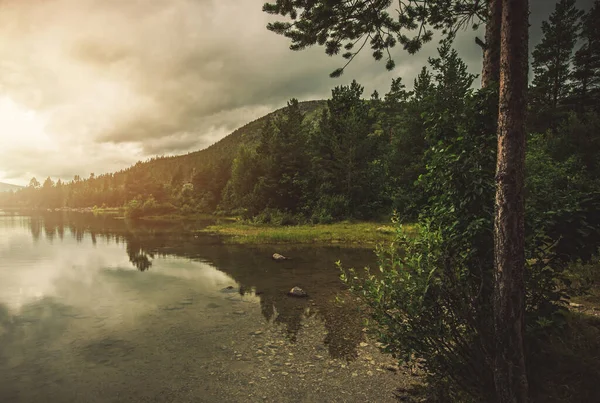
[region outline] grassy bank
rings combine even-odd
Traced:
[[[295,226],[278,226],[262,224],[254,224],[234,222],[213,225],[199,231],[201,232],[220,235],[225,237],[225,242],[235,244],[284,244],[288,243],[299,244],[350,244],[358,246],[372,247],[375,243],[390,241],[394,238],[395,228],[387,223],[361,222],[351,223],[347,222],[331,224],[303,225]],[[413,231],[415,226],[405,225],[406,229]]]
[[[170,222],[187,221],[201,221],[232,222],[236,221],[236,218],[221,216],[216,216],[208,214],[201,213],[195,214],[178,214],[153,215],[144,216],[140,217],[136,217],[135,220],[152,221]]]

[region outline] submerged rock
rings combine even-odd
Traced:
[[[272,256],[273,259],[277,261],[288,260],[290,259],[278,253],[274,253]]]
[[[308,295],[304,290],[299,287],[295,286],[297,287],[293,287],[288,293],[289,296],[298,297],[308,297]]]

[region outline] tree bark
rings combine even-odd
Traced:
[[[501,34],[502,12],[502,0],[487,0],[487,18],[486,25],[484,51],[482,75],[482,88],[488,87],[491,83],[499,83],[500,79],[500,52]]]
[[[523,339],[524,329],[525,296],[524,277],[525,261],[524,244],[524,201],[525,129],[526,99],[528,62],[528,0],[502,0],[502,14],[500,64],[500,88],[498,130],[498,142],[494,234],[495,270],[494,299],[495,350],[494,363],[494,379],[498,403],[521,403],[528,401],[528,385],[526,371]]]

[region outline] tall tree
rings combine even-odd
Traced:
[[[258,198],[262,200],[263,206],[295,212],[303,205],[306,194],[306,187],[307,183],[305,173],[308,167],[308,158],[306,154],[306,137],[303,124],[304,116],[300,109],[298,99],[292,99],[288,103],[281,116],[277,116],[273,121],[273,127],[267,128],[261,134],[261,138],[256,150],[258,155],[261,174],[256,191]]]
[[[497,356],[494,362],[496,393],[499,402],[526,402],[528,391],[523,348],[524,314],[524,209],[523,194],[526,102],[525,95],[527,85],[528,0],[501,0],[500,6],[491,0],[484,3],[456,0],[433,0],[425,2],[414,0],[398,0],[397,21],[388,12],[393,1],[358,0],[353,2],[338,0],[321,1],[311,0],[277,0],[264,5],[263,11],[290,17],[293,22],[278,22],[269,24],[267,28],[291,39],[291,50],[300,50],[316,44],[324,46],[328,55],[338,54],[343,47],[348,51],[342,55],[350,62],[369,40],[375,60],[382,59],[385,51],[387,55],[386,67],[391,70],[395,64],[389,51],[399,41],[409,53],[414,53],[434,35],[431,29],[440,29],[451,36],[467,21],[481,22],[489,18],[486,36],[490,34],[489,52],[496,51],[496,42],[500,48],[500,96],[499,101],[497,175],[495,226],[495,313]],[[417,37],[409,38],[405,33],[406,29],[417,29]],[[485,52],[485,63],[492,63],[494,53]],[[484,82],[488,86],[494,75],[491,68]],[[340,76],[347,64],[333,72],[331,76]],[[489,24],[497,24],[501,15],[500,29]]]
[[[488,87],[494,83],[498,84],[500,76],[500,38],[502,7],[502,0],[488,0],[486,10],[485,43],[479,45],[483,46],[484,53],[484,57],[482,73],[482,87]]]
[[[494,233],[495,277],[494,286],[494,328],[496,341],[494,363],[494,379],[498,403],[528,402],[528,390],[523,339],[525,328],[525,288],[524,281],[525,259],[524,198],[525,146],[526,142],[525,123],[528,62],[528,39],[529,17],[528,0],[502,0],[501,58],[497,161],[496,172],[496,191]]]
[[[40,187],[41,186],[38,180],[34,177],[30,180],[28,187],[34,189],[36,189]]]
[[[555,110],[559,101],[567,96],[570,91],[571,64],[574,47],[578,37],[580,28],[580,19],[583,13],[575,7],[575,0],[559,0],[556,4],[554,12],[550,15],[549,20],[542,23],[543,38],[539,44],[534,47],[532,65],[535,76],[533,82],[536,94],[543,104]]]
[[[600,90],[600,0],[596,0],[590,10],[583,18],[581,34],[581,39],[583,43],[575,55],[574,62],[573,76],[575,91],[584,103],[589,94]]]
[[[341,214],[357,217],[367,215],[374,202],[379,198],[382,175],[377,173],[380,166],[377,162],[379,137],[371,135],[375,121],[368,104],[361,98],[364,88],[354,81],[348,86],[340,86],[332,89],[332,99],[328,100],[328,108],[319,121],[319,132],[311,137],[311,147],[315,155],[313,160],[315,172],[319,172],[318,185],[318,197],[323,200],[336,200]]]

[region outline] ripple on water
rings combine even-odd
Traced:
[[[103,339],[97,340],[87,344],[80,350],[85,360],[95,363],[108,365],[113,364],[115,359],[121,359],[131,355],[135,348],[133,343],[127,341],[122,339],[117,339],[108,337]]]

